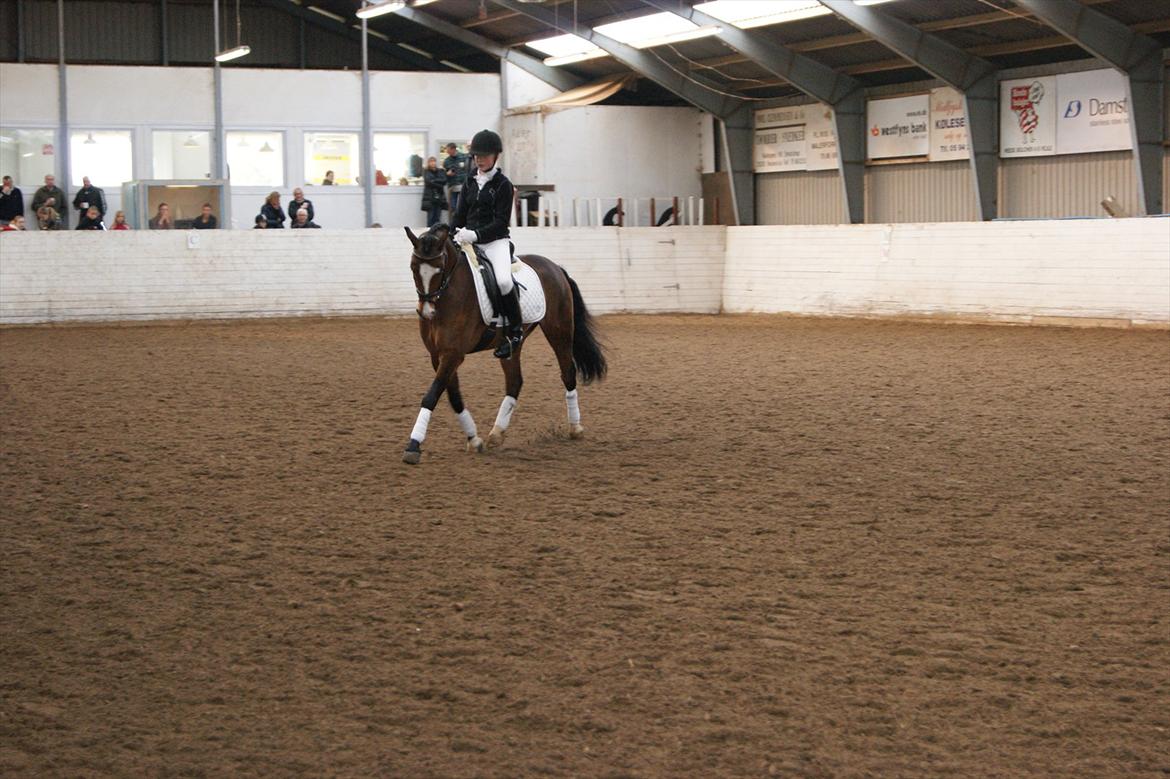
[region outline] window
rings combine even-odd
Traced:
[[[2,129],[0,133],[0,172],[4,175],[12,175],[17,186],[42,186],[44,175],[55,174],[55,131],[51,129]]]
[[[320,185],[325,178],[327,172],[333,171],[334,175],[333,184],[343,186],[357,186],[361,170],[360,163],[360,142],[358,133],[314,132],[305,132],[304,136],[305,172],[305,184],[310,185]]]
[[[375,183],[380,186],[415,185],[422,185],[422,170],[425,158],[426,140],[426,133],[399,133],[381,132],[374,134],[374,144],[373,157],[376,170]]]
[[[207,131],[154,131],[152,135],[153,160],[152,178],[167,180],[207,179],[211,177],[211,133]]]
[[[284,164],[283,133],[263,131],[228,131],[226,135],[226,158],[228,166],[228,176],[233,186],[257,186],[284,187]]]
[[[128,130],[110,130],[96,131],[79,130],[70,132],[70,185],[81,186],[83,177],[89,177],[93,186],[106,187],[117,186],[134,179],[132,133]]]

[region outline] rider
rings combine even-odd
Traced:
[[[475,175],[468,177],[452,220],[455,242],[478,244],[492,264],[501,296],[505,327],[504,336],[493,356],[503,359],[509,358],[522,341],[522,326],[519,299],[519,290],[515,287],[511,273],[511,250],[509,238],[509,219],[513,203],[513,185],[498,167],[499,156],[503,150],[501,138],[494,132],[486,129],[474,134],[469,151],[475,162]]]

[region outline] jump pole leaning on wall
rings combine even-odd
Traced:
[[[70,187],[69,170],[69,131],[67,101],[67,80],[65,50],[64,13],[64,0],[58,0],[57,5],[59,72],[58,98],[59,104],[59,141],[58,146],[61,183],[59,187],[67,196]],[[58,204],[60,213],[64,216],[62,221],[67,224],[68,214],[65,203]]]
[[[374,222],[373,215],[372,188],[374,184],[372,172],[374,168],[372,157],[371,112],[370,101],[370,83],[368,59],[368,34],[367,19],[361,18],[362,85],[362,136],[361,140],[362,180],[364,201],[365,227],[369,227]]]

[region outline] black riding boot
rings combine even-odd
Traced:
[[[519,286],[514,286],[511,293],[502,297],[501,303],[503,318],[503,339],[492,355],[503,360],[510,358],[515,350],[521,343],[523,332],[519,301]]]

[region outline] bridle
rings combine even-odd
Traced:
[[[449,239],[443,242],[442,248],[439,253],[426,257],[420,256],[415,250],[411,255],[421,263],[433,265],[430,261],[440,257],[444,258],[440,270],[440,286],[433,292],[423,292],[416,287],[416,292],[420,303],[429,303],[436,305],[449,284],[454,274],[453,269],[454,263],[448,263],[447,247],[450,242]],[[450,264],[452,268],[448,269]]]

